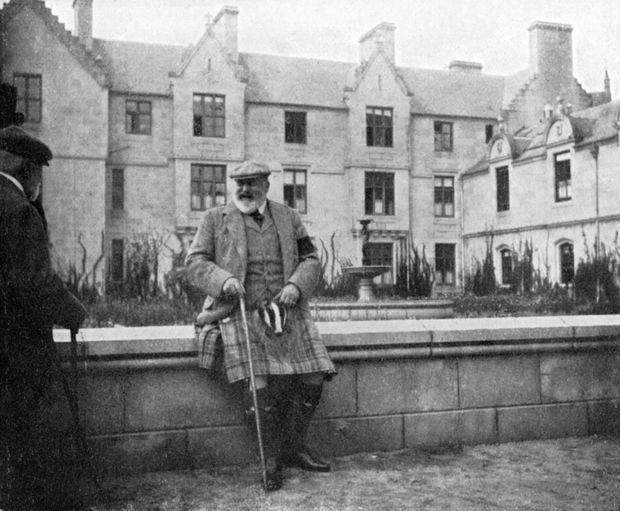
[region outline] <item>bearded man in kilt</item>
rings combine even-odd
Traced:
[[[243,382],[248,425],[252,427],[257,412],[261,421],[267,471],[266,491],[274,491],[282,486],[284,466],[296,466],[305,470],[327,472],[331,469],[329,463],[310,452],[304,441],[311,418],[320,400],[324,380],[329,379],[336,371],[311,317],[308,302],[320,278],[321,269],[316,250],[297,212],[287,206],[265,199],[269,188],[269,167],[255,162],[245,162],[230,173],[236,184],[232,203],[207,210],[189,250],[186,262],[191,283],[207,293],[205,306],[197,321],[201,343],[201,366],[214,371],[220,363],[229,383]],[[247,304],[247,318],[258,401],[258,410],[254,410],[249,380],[250,376],[244,329],[239,303],[242,296]]]

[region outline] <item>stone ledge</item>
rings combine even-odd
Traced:
[[[525,347],[529,343],[554,343],[554,348],[560,345],[566,345],[566,349],[589,349],[607,342],[607,347],[620,347],[620,315],[600,316],[488,318],[325,322],[317,322],[317,327],[330,351],[367,349],[420,348],[423,356],[435,355],[442,356],[459,354],[440,351],[448,349],[472,347],[484,349],[494,347],[509,353],[511,343]],[[107,359],[173,356],[173,357],[194,356],[197,351],[194,326],[119,327],[115,328],[81,329],[78,335],[78,353],[80,358]],[[65,330],[53,330],[61,357],[67,359],[69,352],[69,332]]]

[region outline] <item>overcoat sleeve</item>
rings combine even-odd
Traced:
[[[188,269],[190,282],[202,290],[209,296],[215,298],[219,298],[224,282],[229,278],[234,275],[217,264],[216,263],[216,257],[217,243],[222,241],[216,239],[218,228],[218,214],[217,210],[210,210],[205,213],[190,247],[185,261]]]
[[[8,223],[8,231],[5,239],[12,248],[6,253],[10,259],[8,267],[13,269],[8,277],[8,283],[14,304],[27,314],[32,322],[41,321],[45,324],[53,324],[67,328],[78,329],[86,315],[84,307],[66,287],[51,265],[46,235],[40,215],[31,205],[25,203],[14,212],[14,221]]]
[[[287,281],[297,286],[300,291],[303,298],[308,299],[312,296],[320,280],[321,274],[321,265],[318,256],[317,250],[307,232],[303,224],[299,215],[296,211],[291,209],[293,229],[295,237],[298,259],[298,263],[294,271]]]

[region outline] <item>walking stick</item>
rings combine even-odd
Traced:
[[[261,464],[263,484],[265,491],[267,491],[267,474],[265,457],[262,438],[261,424],[260,420],[258,402],[257,391],[255,381],[255,377],[253,365],[251,344],[249,335],[244,296],[239,297],[240,303],[240,307],[248,357],[250,380],[250,384],[252,396],[257,437]]]
[[[71,386],[63,371],[56,353],[56,359],[64,390],[71,412],[73,427],[73,434],[75,443],[81,458],[81,462],[85,467],[95,485],[97,491],[101,492],[101,487],[92,463],[92,457],[87,443],[86,436],[81,423],[79,415],[78,394],[77,348],[77,330],[70,329],[71,339],[70,346],[71,380]]]

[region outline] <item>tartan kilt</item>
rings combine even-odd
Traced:
[[[256,310],[247,310],[248,330],[251,343],[253,367],[256,375],[289,375],[323,372],[328,380],[336,371],[311,317],[309,309],[302,304],[289,310],[287,321],[282,334],[277,335],[263,321]],[[200,354],[199,363],[213,375],[217,374],[218,357],[222,360],[226,378],[230,383],[250,378],[245,337],[240,309],[236,308],[230,316],[219,321],[219,328],[210,329],[199,343]],[[218,330],[221,334],[221,351],[218,352]]]

